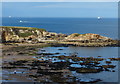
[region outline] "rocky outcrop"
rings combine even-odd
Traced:
[[[86,33],[88,34],[81,34],[75,33],[73,34],[72,34],[66,37],[65,39],[69,41],[101,41],[112,40],[110,38],[102,36],[98,34]]]
[[[1,37],[0,35],[1,42],[6,43],[6,42],[9,43],[9,42],[16,43],[35,43],[44,42],[48,43],[55,42],[59,43],[62,42],[62,44],[68,44],[72,45],[70,44],[79,45],[89,45],[87,44],[80,44],[82,43],[94,43],[98,42],[101,43],[99,42],[103,43],[106,42],[105,47],[107,45],[109,44],[107,42],[110,42],[109,45],[113,44],[113,40],[110,38],[102,36],[98,34],[86,33],[88,34],[80,34],[76,33],[69,35],[59,33],[49,32],[44,29],[41,29],[29,27],[8,27],[2,26],[4,27],[0,27],[1,28],[0,33],[1,31]],[[115,46],[116,44],[116,42],[118,41],[114,42]],[[100,46],[102,45],[104,44],[100,44]],[[89,44],[90,46],[92,45],[90,44]],[[92,44],[93,47],[94,44]],[[96,45],[98,45],[97,43]],[[71,42],[72,41],[74,42]],[[71,43],[68,43],[69,42]],[[80,43],[77,43],[78,42]]]
[[[2,33],[2,40],[1,38],[2,42],[23,42],[31,40],[33,40],[38,39],[35,37],[42,37],[42,32],[46,30],[42,29],[40,29],[28,27],[0,27],[2,30],[1,29]]]
[[[52,32],[48,32],[44,29],[33,28],[29,27],[0,27],[1,28],[0,32],[1,30],[1,35],[2,39],[1,37],[2,42],[21,42],[19,43],[24,42],[31,42],[29,43],[34,42],[39,42],[47,40],[47,41],[54,40],[52,41],[57,40],[62,40],[68,35],[63,34],[59,34]]]

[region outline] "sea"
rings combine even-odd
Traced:
[[[99,34],[105,36],[115,39],[118,39],[118,19],[116,18],[100,18],[102,19],[94,18],[49,18],[31,17],[27,18],[29,17],[3,17],[2,20],[2,26],[17,26],[28,27],[32,27],[43,28],[50,32],[52,32],[68,34],[68,35],[74,33],[81,33],[79,34],[92,33]]]
[[[2,26],[13,26],[30,27],[43,28],[50,32],[62,33],[67,34],[78,33],[82,34],[89,33],[101,34],[100,35],[115,39],[118,39],[118,19],[114,18],[103,18],[99,19],[95,18],[50,18],[30,17],[13,17],[9,18],[7,17],[3,17],[2,20]],[[67,53],[68,56],[71,53],[78,53],[78,56],[81,57],[96,57],[101,56],[106,59],[111,57],[118,58],[118,47],[60,47],[65,50],[61,51],[58,51],[57,47],[46,47],[42,49],[44,49],[49,53],[53,53],[58,52],[62,54]],[[77,77],[87,78],[91,78],[91,77],[95,78],[99,78],[102,79],[102,82],[116,82],[118,81],[118,62],[112,62],[112,64],[117,66],[115,69],[115,72],[106,72],[104,71],[100,73],[82,74],[80,74],[73,72]]]

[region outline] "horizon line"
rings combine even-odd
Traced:
[[[20,16],[22,17],[18,16],[11,16],[10,18],[16,18],[14,17],[23,18],[95,18],[99,17],[104,18],[120,18],[118,17],[104,17],[100,16],[92,17],[43,17],[35,16],[31,17],[33,16],[27,17],[29,16],[25,17],[27,16]],[[0,17],[1,18],[8,18],[10,17],[8,16],[4,16]]]

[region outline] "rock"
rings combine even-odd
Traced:
[[[24,64],[25,63],[29,61],[23,60],[18,60],[20,61],[9,62],[10,65],[14,65],[23,66]]]
[[[103,56],[99,56],[97,57],[101,57]]]
[[[76,70],[76,72],[81,73],[97,73],[101,71],[100,69],[96,69],[86,68],[80,68]]]
[[[98,34],[86,33],[88,34],[82,34],[74,33],[70,35],[63,34],[59,34],[54,32],[47,32],[46,30],[37,28],[27,27],[8,27],[2,26],[4,27],[0,27],[1,28],[4,30],[0,31],[3,34],[1,35],[0,36],[3,36],[0,38],[2,41],[0,42],[15,43],[29,43],[34,44],[42,42],[45,43],[51,44],[53,46],[83,46],[85,47],[90,46],[95,47],[114,46],[119,46],[119,42],[117,40],[113,40],[110,38],[102,36]],[[73,41],[72,43],[70,42]],[[86,44],[83,43],[88,43]],[[94,43],[96,44],[93,44]]]
[[[56,55],[61,53],[36,53],[39,55]],[[43,51],[42,50],[42,52],[43,52]]]
[[[57,49],[60,50],[64,50],[62,49]]]
[[[21,55],[22,55],[27,53],[21,52],[17,53]]]
[[[120,58],[109,58],[110,60],[115,61],[119,61],[120,59]]]
[[[35,48],[28,48],[28,50],[35,50]]]
[[[115,70],[112,70],[112,72],[115,72]]]
[[[63,61],[59,62],[56,62],[49,65],[50,67],[56,70],[61,70],[65,68],[70,64],[66,62],[61,62]]]
[[[61,54],[58,52],[54,53],[57,54]]]
[[[113,65],[102,65],[103,68],[115,68],[117,66]]]
[[[44,31],[42,32],[43,36],[45,36],[49,34],[49,32]]]
[[[38,69],[37,72],[38,74],[51,75],[56,74],[60,74],[64,72],[59,70],[55,70],[43,69]]]
[[[40,29],[28,27],[0,27],[1,28],[4,30],[0,32],[2,32],[2,41],[7,42],[24,42],[22,41],[27,42],[27,40],[37,40],[38,37],[43,37],[42,34],[43,31],[46,31],[44,29]]]
[[[88,34],[81,34],[76,33],[72,34],[68,36],[65,38],[66,40],[77,41],[85,41],[86,40],[91,41],[91,40],[95,41],[96,39],[96,41],[101,40],[106,41],[104,40],[109,40],[110,38],[102,36],[101,36],[98,34],[86,33]]]
[[[106,65],[107,64],[113,63],[110,61],[106,61]]]
[[[8,54],[6,55],[10,55],[12,54]]]

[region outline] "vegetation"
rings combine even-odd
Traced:
[[[0,28],[10,28],[14,29],[12,28],[18,29],[16,28],[21,29],[35,30],[46,31],[46,30],[42,28],[38,29],[40,28],[30,27],[22,27],[10,26],[0,26]]]
[[[85,36],[87,34],[83,34],[75,33],[71,35],[75,36],[73,37],[77,37],[81,35],[81,36]]]
[[[76,33],[73,34],[74,37],[77,37],[81,34]]]
[[[33,35],[33,33],[32,32],[28,32],[26,33],[19,33],[18,35],[21,37],[27,37],[31,35]]]

